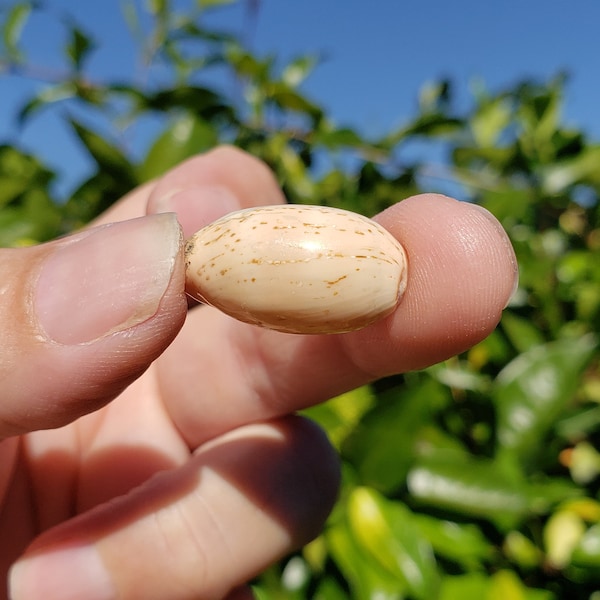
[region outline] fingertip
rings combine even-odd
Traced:
[[[292,499],[295,503],[297,514],[294,521],[297,525],[296,547],[307,543],[319,534],[338,497],[341,480],[341,465],[339,456],[331,444],[324,430],[311,420],[300,416],[287,417],[284,421],[294,440],[292,460],[296,460],[298,472],[301,476],[296,485],[301,492],[292,495]]]
[[[337,498],[340,482],[340,460],[324,431],[315,422],[301,416],[294,415],[279,418],[269,422],[243,426],[230,432],[199,448],[198,457],[207,462],[220,465],[218,472],[226,481],[235,482],[238,488],[247,490],[248,498],[268,512],[272,520],[284,528],[289,538],[289,550],[297,548],[313,539],[321,530]],[[240,450],[244,455],[244,469],[240,470]],[[251,486],[246,478],[252,473]]]
[[[408,278],[406,291],[395,313],[386,319],[352,338],[350,342],[359,364],[373,365],[377,361],[376,373],[383,374],[406,370],[418,369],[458,354],[487,337],[495,327],[516,285],[518,274],[517,262],[509,238],[493,215],[478,206],[437,194],[424,194],[411,197],[391,207],[375,218],[405,246],[408,262]],[[383,357],[380,344],[376,360],[368,357],[376,340],[386,340],[390,351]]]
[[[148,199],[147,211],[150,213],[172,211],[177,212],[186,238],[205,225],[229,212],[248,207],[284,203],[285,199],[272,172],[263,161],[241,150],[231,146],[220,146],[208,152],[192,157],[165,174],[155,185]]]
[[[464,206],[467,211],[476,211],[479,217],[483,217],[491,227],[490,237],[493,238],[494,231],[498,235],[497,250],[503,257],[505,262],[507,262],[506,268],[507,272],[505,282],[506,284],[503,297],[507,297],[502,307],[505,308],[514,294],[518,287],[519,281],[519,267],[516,255],[508,234],[492,213],[482,206],[475,204],[465,204]],[[512,274],[512,278],[508,275]]]
[[[222,216],[240,209],[241,205],[240,201],[227,187],[215,185],[206,185],[175,191],[164,196],[151,196],[148,205],[148,213],[175,212],[182,228],[184,239],[191,237],[194,233]]]

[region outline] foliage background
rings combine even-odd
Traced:
[[[59,111],[97,170],[64,198],[53,184],[56,174],[14,139],[0,140],[0,246],[14,246],[42,242],[80,227],[136,185],[158,175],[186,157],[227,141],[262,158],[273,168],[290,202],[336,205],[370,215],[418,191],[432,191],[432,172],[441,187],[453,186],[463,199],[484,205],[502,222],[516,247],[522,282],[495,333],[468,353],[429,369],[382,380],[306,412],[325,427],[343,459],[344,483],[340,499],[321,537],[260,576],[254,584],[258,599],[501,600],[600,599],[600,504],[598,500],[600,397],[597,342],[600,314],[600,146],[579,129],[564,125],[561,114],[567,82],[563,74],[546,81],[525,81],[495,92],[478,87],[467,110],[457,108],[452,81],[439,81],[420,90],[417,110],[408,123],[373,140],[350,128],[337,126],[320,104],[303,93],[301,84],[315,66],[313,57],[301,57],[282,66],[272,57],[256,56],[233,34],[200,27],[200,16],[226,2],[203,0],[184,13],[174,11],[167,0],[154,0],[144,9],[129,3],[128,22],[146,70],[161,75],[140,81],[99,81],[89,78],[86,67],[99,42],[72,21],[65,21],[64,72],[59,79],[49,78],[20,108],[18,120],[23,125],[41,111]],[[7,4],[1,16],[2,52],[0,63],[4,78],[29,76],[35,70],[19,40],[32,13],[45,10],[34,2],[18,1]],[[146,118],[160,119],[161,132],[140,157],[131,155],[122,143],[123,131]],[[211,68],[235,78],[242,93],[229,96],[216,86],[200,85],[197,74]],[[434,167],[403,150],[416,143],[445,159]]]

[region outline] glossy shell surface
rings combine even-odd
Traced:
[[[242,321],[290,333],[342,333],[362,328],[391,313],[398,303],[406,287],[407,262],[404,250],[398,241],[384,228],[364,216],[344,210],[317,206],[293,205],[278,205],[246,209],[229,214],[198,231],[186,242],[186,290],[192,297],[211,305]]]

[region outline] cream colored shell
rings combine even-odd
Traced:
[[[407,261],[403,248],[389,232],[373,221],[356,213],[328,207],[297,205],[278,205],[246,209],[229,214],[198,231],[186,244],[186,290],[193,297],[211,305],[242,321],[290,333],[339,333],[359,329],[391,313],[400,300],[406,285]]]

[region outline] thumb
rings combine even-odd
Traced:
[[[22,249],[5,249],[0,251],[0,370],[2,393],[0,399],[0,439],[23,432],[63,425],[99,407],[114,397],[146,368],[168,345],[182,325],[186,310],[184,292],[181,230],[174,214],[161,214],[98,227],[40,246]]]

